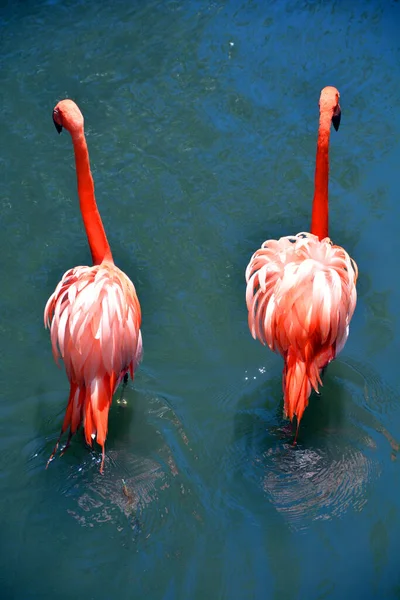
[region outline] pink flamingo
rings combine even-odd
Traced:
[[[283,380],[284,406],[285,415],[292,421],[295,415],[297,419],[297,432],[312,389],[318,392],[318,385],[322,385],[321,372],[337,355],[345,345],[349,331],[349,325],[356,306],[356,282],[358,275],[357,265],[342,247],[333,245],[328,236],[328,194],[329,160],[328,154],[331,122],[338,131],[341,113],[338,89],[328,86],[322,90],[319,103],[320,113],[315,172],[315,186],[312,211],[311,232],[265,241],[252,257],[246,270],[248,321],[252,336],[284,358]]]
[[[69,436],[63,452],[68,448],[72,437],[83,422],[86,442],[91,446],[94,438],[102,448],[102,457],[100,472],[104,470],[105,446],[108,424],[108,415],[114,393],[121,380],[127,381],[129,371],[132,379],[142,354],[141,319],[141,310],[133,283],[119,268],[115,266],[96,202],[82,115],[78,107],[72,100],[67,99],[58,103],[53,112],[53,121],[59,134],[63,127],[70,132],[74,149],[80,207],[94,266],[79,266],[67,271],[46,304],[44,315],[45,327],[50,327],[53,355],[57,365],[59,356],[63,358],[70,385],[70,390],[67,408],[59,439],[47,463],[46,468],[55,455],[62,435],[69,428]]]

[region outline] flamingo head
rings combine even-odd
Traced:
[[[332,86],[326,86],[321,92],[319,104],[321,114],[323,112],[330,113],[333,126],[337,132],[340,124],[341,114],[341,110],[339,102],[340,95],[338,90]]]
[[[65,99],[58,103],[53,110],[53,121],[57,131],[61,133],[63,127],[69,131],[72,134],[82,131],[84,123],[83,115],[77,105],[71,99]]]

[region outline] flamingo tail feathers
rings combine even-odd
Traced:
[[[69,429],[69,433],[67,442],[61,454],[63,454],[69,446],[72,437],[83,422],[86,443],[91,446],[94,438],[102,448],[102,460],[100,470],[101,474],[103,472],[105,453],[105,442],[107,435],[109,410],[112,402],[113,394],[123,376],[127,371],[126,369],[118,379],[114,373],[110,375],[106,374],[101,378],[95,378],[89,387],[81,386],[75,383],[71,383],[69,398],[61,431],[54,449],[47,463],[46,468],[54,457],[59,445],[62,435]]]
[[[284,407],[286,416],[292,421],[293,417],[296,416],[298,427],[304,412],[307,406],[312,389],[318,392],[318,386],[322,384],[320,373],[320,369],[316,360],[304,360],[300,357],[290,348],[285,358],[285,364],[283,372],[283,381]]]

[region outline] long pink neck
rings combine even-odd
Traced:
[[[106,260],[112,261],[112,254],[98,209],[94,193],[94,182],[91,174],[88,150],[83,128],[76,133],[71,134],[75,157],[79,201],[82,216],[94,265],[97,265]]]
[[[332,111],[323,111],[320,115],[317,148],[314,187],[314,193],[312,210],[311,233],[318,236],[320,241],[329,235],[328,230],[329,221],[328,208],[328,191],[329,169],[329,147],[330,131],[332,119]]]

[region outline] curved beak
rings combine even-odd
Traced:
[[[339,103],[336,108],[332,117],[332,123],[335,130],[338,131],[340,123],[341,117],[341,109]]]
[[[60,134],[62,131],[62,126],[57,123],[54,117],[54,112],[53,115],[53,122],[58,133]]]

